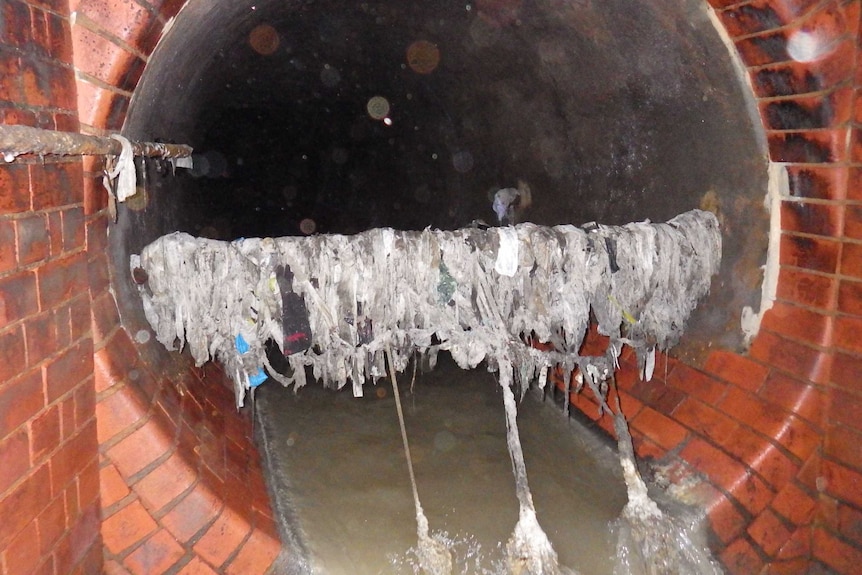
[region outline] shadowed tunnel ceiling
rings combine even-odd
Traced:
[[[758,307],[768,223],[763,204],[767,184],[765,152],[742,85],[702,3],[683,0],[533,0],[336,2],[268,0],[191,0],[176,18],[146,67],[127,117],[125,131],[128,137],[190,143],[198,155],[197,169],[171,176],[155,165],[148,166],[148,198],[124,207],[110,241],[115,269],[128,270],[128,255],[162,234],[177,230],[217,238],[294,235],[306,232],[350,233],[381,226],[409,229],[462,227],[479,218],[496,225],[490,197],[496,189],[528,183],[533,200],[519,218],[547,225],[594,221],[616,224],[647,219],[662,221],[695,207],[717,210],[724,230],[724,262],[709,299],[696,313],[685,353],[695,359],[711,344],[740,346],[739,316],[743,306]],[[121,301],[137,301],[125,272],[116,283]]]

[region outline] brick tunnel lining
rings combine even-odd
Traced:
[[[195,209],[201,203],[195,204],[195,192],[199,197],[201,188],[211,186],[215,184],[225,184],[221,189],[227,189],[230,197],[230,189],[235,191],[234,182],[220,182],[205,178],[199,178],[196,182],[189,178],[185,180],[186,187],[180,186],[176,189],[170,181],[161,181],[156,177],[148,180],[156,191],[149,196],[149,204],[145,210],[141,211],[132,210],[125,213],[125,220],[121,219],[120,226],[115,230],[119,233],[113,234],[110,247],[112,257],[115,261],[114,278],[114,288],[118,293],[119,305],[127,330],[142,325],[136,323],[135,315],[136,313],[134,301],[126,298],[128,294],[124,295],[126,276],[116,272],[116,269],[125,270],[125,266],[115,262],[124,262],[124,257],[130,250],[129,246],[144,242],[146,237],[154,237],[164,232],[183,227],[193,232],[199,232],[203,228],[217,229],[219,226],[213,226],[204,218],[197,221],[193,218],[187,219],[180,224],[179,220],[186,217],[182,214],[199,212]],[[194,138],[201,138],[205,146],[199,149],[206,151],[207,145],[211,141],[212,135],[208,134],[201,135],[199,132],[195,132],[194,122],[188,123],[190,118],[195,118],[195,105],[184,107],[174,106],[157,99],[153,105],[144,107],[138,112],[138,105],[133,103],[126,124],[126,132],[133,136],[140,133],[140,137],[160,138],[178,140],[170,135],[171,130],[178,126],[182,128],[174,132],[179,136],[190,134],[188,141],[194,145],[198,145]],[[749,231],[754,231],[756,236],[762,232],[765,236],[765,226],[760,209],[763,192],[765,188],[765,177],[761,170],[763,158],[757,154],[757,146],[755,130],[750,126],[746,115],[744,98],[740,97],[740,105],[733,108],[733,112],[736,116],[736,120],[746,126],[744,130],[752,133],[751,146],[754,151],[753,160],[749,157],[755,168],[744,176],[740,175],[743,180],[747,178],[746,189],[751,193],[748,199],[743,198],[739,201],[734,202],[730,201],[730,196],[724,197],[717,193],[719,203],[724,199],[724,205],[732,204],[737,211],[734,216],[753,216],[758,225],[747,225],[749,220],[742,219],[738,220],[740,226]],[[751,298],[752,291],[751,270],[755,270],[760,261],[756,249],[745,253],[748,257],[754,252],[754,261],[738,261],[734,264],[737,270],[737,276],[728,273],[724,273],[722,285],[729,283],[736,285],[739,276],[738,271],[741,269],[750,271],[742,274],[743,281],[746,285],[739,291],[746,292],[746,297]],[[482,191],[475,195],[477,207],[475,211],[471,211],[469,207],[459,206],[464,209],[464,213],[456,213],[457,220],[461,221],[464,217],[478,215],[487,219],[490,209],[487,193],[488,182],[477,177],[466,185],[478,188]],[[613,159],[610,165],[603,165],[593,156],[595,170],[583,170],[587,176],[593,174],[600,173],[603,167],[609,169],[609,173],[616,178],[612,183],[618,185],[622,182],[636,181],[623,169],[619,169],[625,164],[614,164],[617,158],[624,150],[621,148],[611,151],[610,155]],[[193,58],[194,51],[171,52],[175,73],[182,77],[191,69],[196,71],[192,76],[201,77],[201,65],[198,59]],[[447,226],[446,218],[453,219],[448,209],[444,217],[442,211],[436,212],[430,209],[427,202],[418,201],[416,197],[421,198],[423,194],[413,194],[413,190],[408,187],[400,186],[393,186],[392,189],[407,190],[406,197],[394,199],[406,202],[414,201],[414,207],[419,206],[413,212],[420,212],[430,219],[436,217],[443,217],[443,223],[439,224],[443,227]],[[154,91],[159,86],[158,92],[163,92],[165,86],[169,85],[176,78],[171,76],[169,72],[165,72],[169,76],[145,75],[140,84],[135,98],[144,101],[144,95],[150,96],[153,92],[147,92],[147,85],[152,86]],[[385,218],[381,220],[390,225],[407,228],[414,227],[419,227],[422,223],[427,224],[432,222],[423,220],[419,223],[411,225],[410,221],[404,219],[403,210],[401,214],[396,213],[398,210],[378,211],[375,216]],[[697,333],[709,334],[705,341],[709,341],[717,332],[719,339],[727,335],[728,318],[726,316],[718,319],[710,318],[705,319],[707,325],[712,324],[712,329],[701,330]],[[556,206],[559,199],[568,197],[564,190],[572,189],[581,190],[589,184],[595,184],[595,181],[586,183],[582,181],[568,189],[561,186],[547,188],[555,191],[551,195],[551,200],[546,206]],[[213,101],[202,97],[200,93],[189,86],[181,86],[180,90],[186,90],[181,98],[173,98],[177,101],[195,102],[198,106],[203,101],[211,105]],[[504,178],[514,179],[519,177],[523,173],[528,173],[532,167],[534,173],[542,171],[545,166],[530,165],[527,161],[524,168],[516,171],[506,173],[501,176],[496,175],[494,184]],[[628,94],[620,100],[623,112],[628,114],[627,119],[637,115],[642,103],[636,100],[629,101],[625,99],[631,95]],[[688,191],[680,192],[680,196],[674,199],[676,205],[690,205],[701,202],[705,199],[697,194],[692,194]],[[621,220],[645,218],[643,214],[633,217],[626,215],[632,212],[623,209],[623,215],[616,214],[605,211],[605,221],[613,221],[613,218],[618,216]],[[690,363],[694,365],[699,365],[702,354],[698,352],[708,347],[710,343],[701,343],[695,346]],[[329,231],[353,231],[354,221],[345,226],[344,219],[339,223],[333,224]],[[532,138],[522,138],[522,134],[509,138],[504,130],[502,138],[489,138],[486,142],[491,140],[491,144],[498,140],[528,140]],[[513,158],[518,159],[518,154],[509,149],[504,149],[498,152],[501,158],[509,159]],[[157,135],[152,130],[159,127],[159,118],[170,127],[163,130],[169,133],[167,138],[164,134]],[[175,197],[185,195],[191,197],[191,199],[180,200],[176,203],[166,202],[165,197],[171,195],[164,192],[171,192]],[[151,350],[145,353],[150,354],[150,364],[156,366],[163,360],[157,352],[151,354]],[[545,221],[554,221],[550,218],[560,217],[563,212],[558,209],[550,215],[546,211],[545,216],[549,218]],[[203,114],[208,117],[213,117],[214,113],[212,107],[202,106]],[[191,68],[185,68],[185,72],[179,72],[183,67],[183,58],[178,59],[178,55],[184,54],[190,58],[184,62]],[[202,28],[211,26],[212,22],[200,18],[196,21]],[[571,210],[576,216],[561,216],[565,218],[581,216],[579,220],[591,218],[583,218],[583,212],[575,209]],[[541,212],[537,213],[533,212],[528,214],[529,219],[536,220],[541,220]],[[444,175],[441,179],[447,186],[451,178],[446,178],[454,174],[453,170],[449,169],[449,176]],[[725,52],[722,51],[720,56],[710,52],[710,57],[720,60],[725,57]],[[735,76],[731,83],[731,92],[739,89]],[[601,200],[607,204],[606,198],[601,197],[601,194],[595,194],[591,199],[597,201]],[[734,310],[732,320],[733,328],[732,332],[736,333],[736,310]],[[235,210],[242,210],[241,202],[229,204]],[[649,197],[645,203],[650,207],[655,207],[656,203]],[[506,163],[498,158],[493,163],[498,167]],[[763,244],[764,238],[755,237],[753,242]],[[722,164],[713,160],[715,154],[711,154],[709,159],[711,164]],[[150,64],[158,62],[158,52],[156,52]],[[706,201],[715,201],[715,196],[707,194]],[[599,184],[607,184],[609,178],[605,176],[604,180],[599,180]],[[733,140],[737,141],[738,131],[731,134]],[[759,274],[755,271],[752,276],[756,277],[755,285],[759,279]],[[464,189],[464,182],[458,182],[458,189]],[[445,129],[434,133],[435,135],[446,134]],[[720,305],[718,309],[728,310],[728,306]],[[165,41],[165,46],[170,46],[169,37]],[[630,90],[627,84],[621,89],[625,91]],[[633,107],[629,109],[625,109],[626,102]],[[652,181],[647,178],[643,188]],[[558,98],[561,92],[557,91],[553,95]],[[362,119],[370,122],[363,112]],[[459,179],[463,174],[458,173],[454,176]],[[662,190],[656,190],[658,195],[662,195]],[[187,41],[189,37],[187,33],[183,35]],[[380,124],[374,124],[374,128],[380,128]],[[695,169],[697,177],[702,173]],[[448,225],[455,226],[455,222],[449,222]],[[603,125],[599,127],[603,130],[607,126]],[[446,155],[438,154],[438,159]],[[607,116],[603,116],[602,120],[607,120]],[[746,236],[745,242],[751,239]],[[399,54],[399,58],[403,58],[403,54]],[[520,22],[518,28],[524,25]],[[599,133],[598,127],[594,133]],[[447,142],[450,148],[452,142]],[[547,146],[541,151],[547,151]],[[734,236],[738,242],[739,236]],[[749,298],[748,303],[754,303]],[[366,213],[366,217],[373,217]],[[673,430],[672,426],[666,429]],[[751,184],[756,181],[758,185]],[[736,344],[728,346],[733,348]],[[632,154],[628,154],[629,160]],[[151,96],[148,100],[153,101]],[[237,125],[231,124],[232,128]],[[237,195],[233,194],[234,200]],[[181,21],[174,24],[181,24]],[[351,215],[357,212],[350,212]],[[708,33],[713,33],[711,29]],[[459,146],[458,151],[462,151]],[[742,163],[747,164],[747,160]],[[617,173],[613,173],[616,168]],[[409,177],[406,181],[410,182]],[[751,210],[752,206],[756,208]],[[283,122],[280,126],[284,126]]]

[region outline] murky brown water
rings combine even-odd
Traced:
[[[282,509],[286,501],[293,512],[289,527],[300,535],[316,574],[339,575],[413,573],[407,550],[417,543],[414,505],[390,382],[384,379],[376,386],[366,385],[364,398],[353,398],[348,388],[338,393],[311,384],[296,394],[271,384],[258,391],[258,404],[271,468],[289,488],[278,495]],[[495,573],[504,555],[502,549],[518,521],[518,506],[506,440],[502,393],[493,374],[482,371],[462,371],[443,355],[432,373],[420,374],[411,393],[410,371],[398,377],[421,503],[433,533],[445,532],[452,541],[460,573]],[[559,555],[560,563],[585,575],[611,574],[613,547],[607,527],[627,501],[615,453],[604,443],[564,417],[550,401],[543,402],[539,394],[529,393],[520,407],[518,421],[530,484],[539,520]]]

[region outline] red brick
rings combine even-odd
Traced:
[[[782,234],[780,245],[780,265],[785,266],[791,266],[806,270],[827,273],[836,273],[840,242],[819,238],[795,236]]]
[[[829,429],[826,435],[824,446],[824,454],[848,466],[862,471],[862,432],[840,425],[836,425]]]
[[[646,406],[634,419],[631,423],[633,427],[664,448],[670,450],[674,448],[682,442],[688,435],[687,430],[664,415]]]
[[[175,452],[169,458],[159,465],[134,485],[134,490],[140,497],[146,507],[155,512],[161,509],[175,499],[192,486],[196,479],[196,471]]]
[[[18,213],[26,211],[30,208],[29,175],[27,166],[23,165],[0,165],[0,214]]]
[[[113,560],[106,560],[104,567],[104,575],[130,575],[130,572],[124,567],[120,564]]]
[[[640,381],[635,383],[630,392],[633,396],[642,401],[647,405],[666,415],[670,414],[686,397],[685,393],[673,387],[669,386],[664,382],[657,378],[653,378],[650,382]]]
[[[791,536],[782,546],[777,556],[781,560],[787,560],[789,563],[788,567],[794,565],[799,565],[799,560],[803,561],[801,571],[798,567],[796,570],[784,571],[789,575],[793,575],[806,572],[810,560],[811,552],[811,529],[808,525],[795,529]]]
[[[720,443],[726,440],[738,426],[736,422],[722,413],[695,399],[688,398],[673,413],[674,418],[700,435],[709,439],[716,443]]]
[[[45,12],[31,5],[30,10],[31,21],[30,22],[31,41],[35,48],[35,52],[42,56],[46,56],[49,51],[49,43],[47,25]]]
[[[787,410],[795,413],[804,419],[817,426],[821,425],[827,398],[823,390],[813,385],[779,373],[771,373],[764,384],[758,395],[766,401],[780,406]]]
[[[21,326],[17,326],[1,331],[0,332],[0,382],[6,381],[25,370],[26,364],[26,351],[24,334]]]
[[[198,557],[193,557],[193,559],[187,564],[184,567],[177,575],[217,575],[217,573],[208,565]]]
[[[159,458],[166,454],[171,447],[172,441],[153,419],[149,419],[145,424],[108,450],[107,454],[110,460],[115,464],[122,475],[127,479],[139,472]]]
[[[0,438],[4,437],[19,426],[30,419],[44,407],[45,403],[43,392],[41,373],[34,371],[30,371],[0,387]]]
[[[829,372],[828,365],[828,357],[824,359],[825,353],[762,329],[754,342],[750,351],[751,355],[769,365],[777,368],[786,373],[799,377],[807,378],[816,383],[825,383]]]
[[[840,501],[849,503],[858,507],[862,507],[862,473],[850,469],[840,464],[824,458],[821,464],[821,472],[826,481],[826,486],[825,491]]]
[[[862,395],[855,392],[839,388],[832,389],[832,398],[829,416],[832,423],[840,423],[848,426],[854,429],[862,430],[862,421],[860,421],[859,414],[862,413]]]
[[[81,511],[81,505],[78,496],[78,492],[76,486],[75,481],[71,481],[67,486],[62,493],[67,511],[67,517],[74,518],[78,517]]]
[[[748,540],[743,538],[739,538],[729,545],[720,555],[721,562],[730,575],[750,575],[759,573],[763,566],[763,562],[759,555]]]
[[[828,309],[831,303],[835,285],[838,281],[833,277],[811,273],[805,270],[783,267],[779,270],[779,277],[777,289],[777,297],[783,300],[815,308]]]
[[[90,257],[88,264],[88,270],[90,281],[90,287],[91,293],[102,293],[108,291],[110,284],[110,280],[108,272],[109,265],[106,253],[102,253]]]
[[[47,214],[48,226],[48,239],[50,256],[59,257],[63,253],[62,244],[62,216],[60,212],[55,211]]]
[[[59,402],[61,429],[61,441],[65,441],[78,431],[76,430],[74,413],[75,409],[74,402],[74,394],[80,387],[79,385],[72,393],[67,395]]]
[[[266,575],[281,550],[281,545],[278,540],[263,532],[255,529],[244,544],[237,555],[228,566],[225,572],[228,575]]]
[[[845,389],[849,389],[858,392],[862,392],[862,358],[838,352],[835,352],[833,361],[832,378],[832,383]]]
[[[249,533],[250,526],[244,517],[229,507],[225,507],[220,515],[193,547],[194,551],[213,566],[222,566],[226,561],[238,548]]]
[[[68,257],[50,262],[37,269],[38,278],[40,307],[44,310],[49,309],[67,301],[88,289],[87,263],[86,256],[83,252]]]
[[[827,328],[827,317],[821,313],[777,301],[773,306],[764,316],[761,327],[772,332],[793,340],[823,347],[828,346],[829,335]]]
[[[51,467],[51,477],[52,493],[56,493],[66,488],[85,468],[89,462],[98,452],[98,446],[95,434],[95,423],[93,422],[64,444],[60,448],[52,457],[50,461]]]
[[[772,487],[777,489],[783,486],[795,476],[799,469],[799,465],[794,462],[774,444],[746,428],[741,426],[722,444],[725,450],[750,467]]]
[[[67,206],[71,204],[80,204],[83,199],[82,164],[80,159],[76,158],[56,163],[41,165],[31,165],[31,173],[32,206],[34,210],[44,210]]]
[[[94,386],[91,380],[74,391],[74,426],[76,429],[81,428],[95,416],[95,406],[96,404]]]
[[[78,489],[78,500],[82,506],[86,508],[100,503],[100,481],[99,464],[100,456],[95,453],[90,461],[78,477],[77,485]]]
[[[794,200],[781,202],[781,220],[782,230],[788,232],[809,234],[823,236],[836,236],[840,234],[838,227],[842,220],[843,207],[833,204],[817,203]],[[818,96],[814,100],[824,102],[825,98]]]
[[[75,56],[75,63],[78,70],[111,86],[120,87],[122,75],[131,65],[136,58],[133,54],[127,51],[113,42],[79,25],[72,26],[73,52]]]
[[[93,352],[91,340],[84,340],[74,346],[69,348],[43,367],[47,393],[47,402],[52,403],[76,387],[93,373]]]
[[[711,527],[722,543],[726,544],[740,534],[748,523],[747,519],[732,501],[725,496],[721,495],[719,500],[709,506],[709,517]]]
[[[191,492],[186,495],[181,502],[162,518],[162,523],[179,541],[186,543],[202,529],[217,517],[223,505],[222,499],[203,483],[198,483]]]
[[[858,572],[858,568],[862,561],[862,549],[850,545],[842,541],[833,535],[820,528],[814,528],[813,533],[813,557],[827,565],[841,574],[850,574]]]
[[[102,294],[94,298],[92,305],[92,322],[93,336],[97,346],[119,325],[119,316],[113,295],[107,292],[103,292]]]
[[[83,207],[73,207],[62,212],[63,248],[67,251],[72,251],[84,247],[85,239],[85,223]]]
[[[26,429],[21,429],[0,441],[0,459],[3,463],[0,466],[0,493],[4,492],[12,485],[25,475],[30,468],[29,447],[29,438]]]
[[[769,556],[775,556],[778,551],[781,547],[790,537],[792,532],[780,518],[768,509],[762,513],[752,522],[747,531],[755,543]]]
[[[840,200],[845,199],[849,173],[848,168],[831,165],[823,166],[801,165],[789,165],[786,167],[789,180],[789,195],[795,199]]]
[[[862,331],[862,318],[842,315],[835,317],[835,330],[833,342],[837,347],[857,353],[862,353],[862,340],[859,336]]]
[[[720,407],[725,413],[732,414],[740,420],[766,436],[776,441],[801,460],[805,460],[820,442],[820,434],[809,424],[794,415],[788,413],[779,407],[768,403],[756,397],[738,390],[731,390],[725,400],[721,403]]]
[[[34,366],[57,353],[62,348],[58,336],[57,322],[58,314],[52,313],[43,313],[28,320],[24,326],[26,337],[28,366]]]
[[[862,278],[862,244],[844,242],[841,257],[841,273],[858,278]]]
[[[47,258],[51,251],[51,244],[48,237],[48,221],[43,214],[39,214],[15,220],[15,227],[18,250],[18,263],[23,266],[34,263]]]
[[[98,435],[100,444],[104,444],[114,437],[139,421],[146,416],[147,410],[137,393],[130,386],[122,386],[115,392],[105,397],[97,403],[96,410]]]
[[[0,279],[0,328],[35,314],[38,310],[35,275],[27,270],[10,276]]]
[[[113,464],[109,464],[100,469],[100,481],[101,485],[100,496],[101,507],[104,509],[108,508],[120,501],[129,495],[130,491],[125,481],[120,475],[116,468]]]
[[[52,499],[47,506],[36,518],[39,528],[39,546],[41,555],[46,555],[62,536],[66,530],[67,521],[63,496],[59,496]]]
[[[772,496],[772,492],[762,480],[755,476],[742,465],[726,453],[698,438],[693,438],[681,452],[682,458],[692,464],[700,471],[704,473],[717,485],[729,493],[751,513],[756,514],[763,510]]]
[[[185,554],[185,550],[175,541],[169,533],[161,528],[125,559],[123,563],[134,575],[148,575],[156,573],[164,573],[177,563],[180,558]]]
[[[5,548],[13,538],[32,521],[34,512],[38,512],[44,507],[46,499],[46,489],[50,482],[48,467],[44,465],[36,469],[23,481],[18,484],[0,500],[0,515],[3,519],[0,523],[0,548]]]
[[[707,374],[694,369],[684,364],[680,363],[674,367],[667,377],[667,383],[672,386],[686,393],[707,403],[714,403],[718,401],[724,393],[726,385]],[[711,372],[708,359],[706,369]]]
[[[50,85],[45,76],[43,71],[46,66],[43,62],[38,61],[34,58],[22,57],[20,61],[21,69],[21,79],[25,103],[30,106],[46,108],[52,103],[52,96],[50,90]]]
[[[35,521],[29,523],[25,528],[9,545],[4,552],[6,571],[8,573],[33,573],[37,567],[42,557],[39,548],[37,525]]]
[[[141,4],[131,0],[115,0],[109,3],[101,2],[97,0],[80,0],[78,10],[82,12],[99,27],[137,49],[146,53],[146,47],[141,45],[139,38],[148,28],[155,16]]]
[[[34,462],[38,462],[59,446],[61,435],[60,411],[58,406],[53,406],[31,421],[32,447],[32,457]]]
[[[838,297],[838,310],[844,313],[862,315],[862,282],[854,281],[847,279],[842,279],[839,286]]]
[[[808,523],[813,515],[816,503],[813,497],[794,482],[788,482],[780,491],[776,496],[771,505],[774,510],[789,521],[797,525],[804,525]]]
[[[23,99],[20,82],[20,61],[17,54],[11,51],[0,51],[0,99],[11,102],[21,102]]]
[[[99,542],[100,522],[100,516],[98,506],[94,504],[84,509],[79,518],[71,527],[68,539],[69,540],[71,563],[73,565],[77,565],[87,558],[88,551],[95,547],[100,554],[103,550],[101,545],[94,545]],[[100,564],[100,559],[97,555],[95,563]],[[86,575],[88,571],[82,570],[80,575]]]
[[[843,504],[839,504],[837,509],[836,526],[838,533],[845,538],[856,543],[857,547],[862,547],[862,511]]]
[[[14,222],[10,220],[0,220],[0,274],[13,270],[17,266],[15,239],[15,231]]]
[[[139,501],[134,501],[113,515],[104,519],[101,528],[102,538],[105,546],[111,553],[118,554],[139,542],[157,529],[157,524]]]

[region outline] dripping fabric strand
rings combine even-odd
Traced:
[[[429,533],[429,524],[421,505],[412,461],[398,385],[395,367],[392,357],[391,350],[388,346],[386,352],[389,365],[390,373],[403,446],[407,462],[415,508],[417,524],[418,545],[417,552],[421,569],[428,575],[452,575],[452,556],[443,544],[433,539]]]

